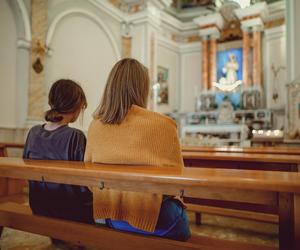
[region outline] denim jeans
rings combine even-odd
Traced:
[[[181,241],[186,241],[190,238],[191,234],[190,232],[188,218],[182,203],[178,200],[173,198],[165,198],[162,203],[158,220],[156,227],[154,232],[149,232],[138,229],[130,225],[128,222],[124,221],[115,220],[107,219],[105,221],[107,226],[114,229],[122,231],[132,232],[144,235],[157,236],[171,239]]]

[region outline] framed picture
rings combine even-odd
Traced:
[[[169,69],[166,68],[161,66],[158,66],[157,75],[157,80],[160,88],[159,89],[159,93],[158,104],[169,104],[169,88],[168,84],[169,78]]]
[[[213,94],[201,94],[200,97],[200,101],[201,105],[200,110],[203,111],[207,111],[216,110],[218,108],[218,104],[215,101],[215,95]]]
[[[230,82],[231,81],[236,82],[234,81],[242,80],[243,76],[242,77],[243,69],[242,71],[243,65],[243,52],[242,48],[233,48],[222,51],[218,51],[217,56],[217,80],[218,82],[223,81],[220,79],[225,79]]]
[[[260,91],[258,90],[248,90],[242,92],[242,105],[243,109],[251,110],[252,109],[257,109],[261,108],[262,100],[262,95]]]

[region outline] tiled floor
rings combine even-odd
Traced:
[[[219,238],[224,239],[255,243],[270,246],[278,246],[278,240],[277,236],[278,232],[278,226],[266,223],[250,222],[249,221],[210,215],[203,215],[202,220],[204,225],[196,226],[194,222],[194,218],[193,214],[189,214],[190,218],[191,229],[194,234]],[[9,229],[5,228],[0,241],[0,249],[3,250],[74,250],[82,249],[72,245],[58,245],[56,246],[52,245],[50,239],[46,237]],[[90,250],[95,250],[91,248],[87,248]]]

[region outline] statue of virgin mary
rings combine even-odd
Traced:
[[[239,69],[239,65],[234,54],[229,54],[228,57],[229,60],[227,61],[222,70],[225,75],[225,77],[220,78],[219,83],[213,83],[213,85],[223,91],[231,91],[241,84],[242,82],[239,80],[237,80],[237,72]]]

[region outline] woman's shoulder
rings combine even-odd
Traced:
[[[155,123],[162,124],[170,125],[176,127],[177,127],[176,123],[174,120],[167,116],[141,107],[134,105],[133,104],[132,110],[136,115],[137,117],[146,119],[151,121]]]

